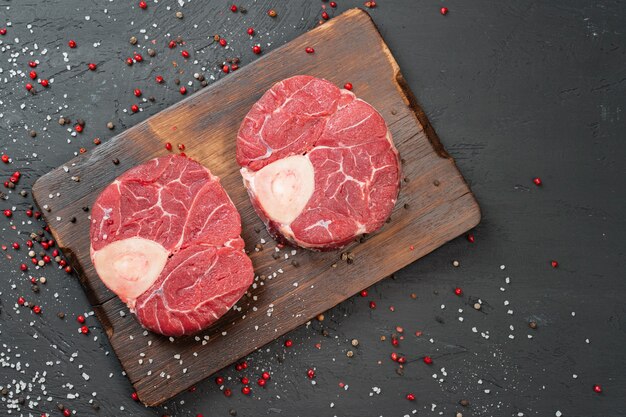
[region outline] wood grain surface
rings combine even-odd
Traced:
[[[208,376],[380,280],[475,226],[480,221],[480,210],[467,185],[443,147],[406,84],[394,59],[369,16],[361,10],[353,9],[281,47],[216,83],[128,130],[92,151],[76,158],[39,179],[32,190],[38,206],[48,206],[50,211],[42,210],[54,237],[77,271],[98,316],[122,365],[143,403],[150,406],[159,404]],[[340,252],[317,253],[300,250],[293,256],[290,248],[281,249],[277,260],[275,245],[254,212],[242,183],[235,157],[235,139],[240,122],[256,100],[277,81],[298,74],[308,74],[327,79],[340,86],[349,81],[355,86],[353,92],[379,110],[388,124],[403,161],[403,182],[398,202],[388,223],[377,233],[345,249],[355,255],[352,263],[341,260]],[[100,282],[89,258],[89,212],[82,209],[90,206],[104,187],[126,170],[155,157],[167,154],[164,143],[185,144],[187,155],[203,164],[219,177],[243,217],[243,236],[258,276],[246,297],[214,326],[196,336],[172,340],[144,331],[118,298]],[[266,242],[260,251],[254,250],[263,238]],[[315,48],[315,54],[304,53],[307,46]]]

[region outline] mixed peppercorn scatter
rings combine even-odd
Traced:
[[[8,120],[12,109],[37,108],[39,112],[22,119],[23,129],[13,129],[6,140],[23,146],[14,147],[0,142],[0,166],[4,188],[0,192],[2,261],[11,273],[0,290],[0,366],[4,370],[0,378],[0,415],[28,415],[35,409],[40,416],[125,415],[141,398],[127,382],[110,394],[101,384],[121,374],[113,364],[105,375],[97,375],[92,362],[111,364],[113,354],[102,340],[105,335],[93,311],[80,311],[86,302],[67,295],[66,286],[78,287],[72,268],[42,219],[41,209],[54,219],[53,194],[38,208],[31,203],[30,189],[43,166],[51,167],[50,153],[64,153],[63,161],[105,142],[118,130],[126,128],[234,71],[275,48],[273,41],[283,17],[290,15],[277,4],[267,10],[255,2],[225,5],[222,12],[230,18],[222,25],[193,23],[194,15],[177,9],[181,2],[127,2],[128,30],[117,42],[101,34],[98,39],[81,32],[52,41],[44,28],[24,21],[0,23],[4,75],[10,72],[6,86],[15,97],[6,97],[1,119]],[[552,329],[544,317],[532,313],[518,314],[508,296],[513,287],[507,271],[496,264],[492,272],[503,295],[499,300],[482,300],[481,289],[465,283],[461,255],[450,262],[460,278],[451,285],[435,286],[437,294],[424,295],[424,287],[413,282],[400,291],[398,282],[365,289],[347,303],[317,316],[317,320],[245,358],[162,407],[163,415],[174,415],[176,409],[187,409],[191,415],[206,415],[187,408],[184,400],[206,394],[224,395],[229,415],[236,415],[240,402],[260,400],[280,402],[279,396],[305,388],[328,390],[328,408],[339,415],[349,411],[340,407],[345,396],[378,400],[372,405],[383,410],[390,401],[402,401],[408,415],[490,414],[499,408],[496,397],[504,382],[490,379],[494,369],[503,371],[514,388],[527,391],[535,387],[524,371],[507,365],[499,343],[530,343]],[[268,251],[281,268],[273,274],[256,276],[254,285],[259,289],[283,273],[296,273],[297,264],[307,261],[291,249],[277,246],[260,236],[253,250]],[[462,336],[482,339],[486,352],[473,361],[463,346],[437,336],[441,326],[453,327]],[[98,125],[85,97],[114,86],[119,90],[115,105],[97,110],[107,114]],[[590,397],[610,396],[610,383],[574,373],[570,382],[580,383]],[[111,11],[103,7],[78,9],[83,25],[100,24],[105,28],[114,17]],[[310,26],[330,20],[346,6],[341,2],[321,2],[310,18]],[[395,323],[394,312],[413,308],[418,303],[426,303],[435,314],[418,316],[411,322]],[[10,340],[1,321],[20,321],[31,341]],[[154,338],[145,334],[145,351],[136,352],[136,362],[148,372]],[[364,375],[379,375],[364,384],[335,371],[355,366],[363,368]],[[438,385],[449,401],[440,401],[420,395],[420,384]],[[74,217],[58,220],[69,227],[89,221],[90,207],[78,207]],[[30,348],[42,353],[49,349],[55,353],[28,364],[23,360],[23,351]],[[312,60],[323,54],[323,45],[306,45],[300,51]],[[560,264],[548,255],[540,261],[550,273],[560,274]],[[375,13],[390,3],[369,1],[353,3]],[[358,315],[359,329],[347,329],[341,318],[351,314]],[[176,141],[161,144],[168,152],[185,153],[185,145]],[[492,317],[509,318],[510,327],[495,330]],[[116,59],[103,60],[99,54],[103,47],[117,50]],[[345,90],[361,90],[358,80],[343,80]],[[540,193],[548,186],[532,173],[529,177]],[[182,376],[190,359],[174,355]],[[70,165],[64,167],[69,181],[81,181]],[[471,232],[466,242],[480,247],[479,232]],[[404,299],[388,298],[384,292],[405,293]],[[112,157],[111,169],[125,162],[123,157]],[[347,266],[359,260],[347,254],[341,259]],[[113,406],[107,402],[118,392],[124,393]],[[115,84],[119,73],[132,82]],[[167,12],[171,19],[166,24],[158,14]],[[195,341],[200,346],[208,336],[200,334]],[[250,308],[254,308],[254,294],[248,294]],[[441,15],[451,14],[446,6],[439,8]],[[459,17],[456,12],[443,20],[447,22]],[[62,378],[59,390],[49,388]],[[519,301],[516,308],[533,310]],[[382,356],[373,344],[384,345]],[[17,4],[5,12],[8,20]],[[80,375],[77,380],[68,379],[70,374]]]

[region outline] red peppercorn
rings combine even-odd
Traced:
[[[139,7],[142,9],[146,9],[147,7],[147,3],[143,0],[139,2]]]
[[[243,368],[241,364],[236,364],[235,368],[237,371],[241,371]]]
[[[475,239],[474,235],[470,233],[470,234],[467,235],[467,239],[470,243],[474,243]]]
[[[410,401],[414,401],[415,399],[415,395],[411,393],[410,393],[406,395],[406,399]]]
[[[37,66],[38,64],[34,61],[29,61],[28,65],[32,68],[38,67]]]
[[[360,293],[361,297],[367,297],[368,293],[368,291],[366,290],[362,290]]]
[[[67,408],[63,410],[63,416],[66,417],[70,417],[71,415],[71,411]]]
[[[35,277],[31,277],[30,280],[32,284],[36,284],[37,283],[37,279]]]
[[[254,45],[256,46],[253,46],[252,50],[254,54],[260,54],[261,52],[261,47],[258,45]]]
[[[234,13],[238,11],[238,7],[237,6],[233,4],[232,6],[231,4],[230,10]]]
[[[226,39],[222,38],[220,38],[219,43],[222,47],[224,47],[228,44],[227,43]]]
[[[47,88],[49,85],[49,81],[46,79],[42,79],[40,82],[41,85],[45,88]]]
[[[257,384],[262,387],[264,387],[266,384],[266,380],[262,378],[260,378],[259,380],[258,378]]]
[[[536,178],[532,178],[534,179],[532,180],[535,185],[540,186],[542,185],[542,180],[538,177],[534,177]]]
[[[128,66],[132,66],[133,64],[133,59],[129,57],[125,59],[125,61]]]
[[[21,173],[19,171],[15,171],[12,175],[12,176],[18,178],[18,180],[21,176]]]
[[[598,393],[599,394],[603,392],[603,390],[601,386],[597,384],[594,384],[593,387],[594,392]]]
[[[134,89],[134,94],[136,97],[140,97],[142,94],[141,90],[139,89]]]
[[[77,125],[74,127],[76,132],[81,133],[83,131],[83,127],[81,125]]]
[[[271,9],[267,12],[268,16],[272,17],[276,17],[277,16],[277,12],[273,9]]]
[[[37,73],[34,71],[30,71],[29,76],[33,80],[37,78]]]
[[[139,111],[139,109],[138,105],[134,104],[131,106],[131,110],[134,114],[135,113]]]
[[[249,384],[249,379],[246,377],[242,377],[241,379],[241,383],[245,385]]]
[[[284,342],[284,346],[288,348],[292,347],[293,343],[291,339],[288,339]]]
[[[446,15],[448,12],[448,8],[446,7],[442,7],[440,10],[441,15]]]
[[[402,357],[398,357],[397,362],[401,364],[407,363],[406,362],[406,357],[400,356]]]
[[[423,359],[423,361],[424,363],[429,365],[433,363],[433,361],[431,357],[429,356],[425,356]]]
[[[559,265],[557,261],[556,260],[552,260],[551,263],[552,268],[557,268]]]
[[[307,377],[310,379],[314,379],[316,375],[315,376],[315,371],[312,369],[308,369],[307,372]]]
[[[59,265],[62,267],[65,267],[67,263],[66,260],[63,259],[59,261]]]
[[[241,390],[244,395],[250,395],[251,391],[250,387],[246,386],[243,386]]]
[[[250,27],[247,30],[247,34],[251,36],[252,36],[256,33],[255,32],[254,28]]]
[[[455,295],[460,296],[464,293],[463,292],[461,288],[458,287],[454,289],[454,291]]]
[[[330,7],[335,8],[337,7],[337,3],[333,1],[330,2]]]
[[[71,48],[76,48],[77,45],[75,41],[73,40],[69,40],[68,45]]]
[[[315,52],[314,48],[310,47],[306,47],[305,49],[306,53],[311,54]]]
[[[25,86],[25,87],[27,91],[31,91],[33,89],[33,85],[29,83],[28,82]]]
[[[45,263],[47,263],[51,262],[51,258],[47,255],[46,255],[42,258]]]
[[[37,220],[38,219],[41,217],[41,212],[36,211],[34,212],[34,216]]]
[[[165,145],[166,150],[171,151],[172,149],[172,144],[169,142],[168,141]]]
[[[97,65],[94,63],[89,63],[88,66],[89,70],[94,71],[97,69]]]
[[[234,71],[238,70],[239,66],[236,64],[232,64],[231,66],[231,70]]]
[[[38,263],[38,260],[37,259],[33,257],[32,259],[31,257],[31,262],[35,265],[39,264]]]
[[[392,336],[391,341],[392,346],[396,347],[399,346],[399,342],[397,338]]]
[[[131,397],[134,401],[138,401],[139,399],[137,392],[133,392],[131,393]]]
[[[5,28],[1,28],[0,31],[0,35],[2,35],[2,36],[6,35],[7,31],[7,29]]]
[[[241,363],[242,369],[247,369],[248,365],[246,361],[244,361]]]
[[[230,69],[229,69],[228,65],[224,65],[222,68],[222,71],[225,73],[229,73]]]
[[[262,379],[267,380],[271,379],[270,378],[270,376],[269,372],[263,372],[262,375]]]
[[[165,82],[164,81],[163,77],[159,75],[158,74],[155,78],[155,81],[160,84],[161,83]]]
[[[18,305],[23,306],[25,304],[25,300],[24,298],[20,296],[17,301]]]
[[[374,301],[370,301],[369,305],[370,309],[376,309],[376,303]]]
[[[347,83],[344,85],[344,89],[348,90],[352,90],[353,89],[353,85],[351,83]]]
[[[14,242],[12,245],[13,249],[18,250],[20,249],[20,246],[18,242]]]
[[[184,95],[188,92],[187,91],[186,87],[182,86],[181,86],[179,90],[180,94]]]
[[[328,20],[330,16],[329,15],[326,11],[323,11],[321,15],[321,16],[324,20]]]
[[[4,215],[8,218],[10,218],[12,215],[12,211],[9,209],[5,209],[4,211]]]
[[[27,240],[29,241],[26,241],[26,244],[29,248],[33,246],[33,242],[31,240]]]
[[[224,381],[224,378],[220,376],[219,376],[215,378],[215,381],[217,385],[223,385]]]
[[[376,2],[374,1],[368,1],[364,3],[365,7],[371,8],[375,8],[376,6]]]
[[[42,243],[41,241],[41,245],[43,249],[47,250],[49,247],[49,246],[48,242],[43,241]]]
[[[187,50],[183,50],[181,53],[181,55],[185,58],[189,58],[190,55],[188,51]]]
[[[82,323],[80,324],[85,323],[85,319],[86,320],[84,316],[82,315],[78,315],[77,318],[77,322]]]
[[[224,391],[224,395],[227,397],[230,397],[232,395],[232,391],[230,389],[226,388]]]
[[[143,60],[143,59],[142,55],[141,55],[137,53],[135,53],[134,56],[134,60],[137,62],[142,62]]]
[[[88,334],[89,332],[89,328],[86,326],[81,326],[80,331],[84,334]]]
[[[36,314],[40,314],[41,312],[41,307],[37,305],[34,305],[33,308],[33,312]]]

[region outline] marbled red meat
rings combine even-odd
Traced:
[[[91,257],[93,265],[102,281],[128,305],[143,326],[155,332],[170,336],[192,334],[212,324],[238,301],[252,282],[253,272],[251,261],[243,251],[244,243],[240,236],[241,222],[238,212],[216,177],[200,164],[183,156],[173,155],[151,160],[124,173],[102,191],[93,206],[91,218]]]
[[[237,158],[246,187],[257,212],[275,237],[306,248],[324,250],[342,247],[360,235],[373,232],[381,227],[392,211],[399,191],[400,171],[399,157],[384,119],[370,104],[358,98],[351,92],[322,79],[301,75],[281,81],[268,90],[247,114],[239,129],[237,140]]]

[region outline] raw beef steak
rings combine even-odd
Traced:
[[[240,126],[237,139],[237,158],[246,187],[256,210],[274,236],[305,248],[324,250],[342,247],[361,234],[373,232],[382,226],[394,207],[399,189],[400,170],[399,157],[384,119],[373,107],[350,92],[322,79],[302,75],[286,79],[274,85],[251,109]]]
[[[122,174],[100,194],[93,206],[90,232],[91,240],[91,260],[100,278],[136,315],[142,325],[152,331],[169,336],[192,334],[212,324],[238,301],[252,283],[253,273],[251,261],[244,252],[244,243],[240,236],[241,222],[238,212],[216,177],[200,164],[183,156],[173,155],[151,160]]]

